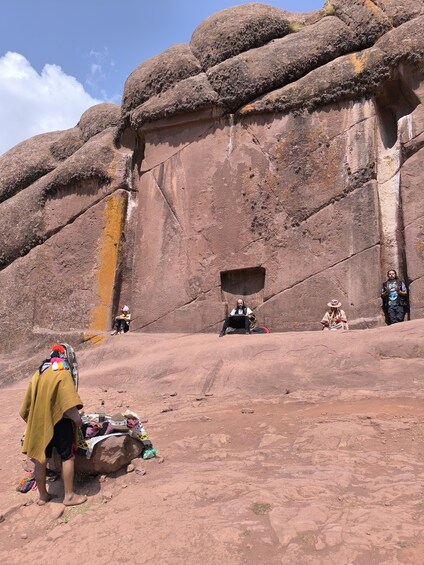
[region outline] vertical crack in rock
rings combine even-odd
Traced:
[[[265,151],[265,150],[262,146],[261,142],[249,126],[248,124],[244,124],[243,127],[248,131],[252,138],[255,144],[260,150],[268,161],[270,166],[270,170],[273,171],[277,168],[276,167],[271,155]]]
[[[401,183],[402,145],[401,132],[407,135],[412,131],[410,114],[415,108],[417,104],[412,94],[397,73],[391,80],[387,81],[382,92],[376,99],[377,127],[376,135],[377,187],[380,216],[381,267],[383,273],[392,268],[402,273],[403,278],[407,279],[407,270],[403,215],[401,201]]]
[[[138,199],[136,195],[133,191],[130,191],[128,195],[128,201],[127,206],[126,217],[125,222],[127,223],[130,221],[133,211],[137,208],[138,204]]]
[[[229,139],[227,147],[227,152],[229,158],[233,150],[233,140],[234,120],[234,114],[230,113],[232,114],[229,114]]]
[[[201,394],[203,395],[206,393],[210,392],[220,371],[224,364],[224,362],[222,359],[218,359],[214,364],[210,371],[206,377],[204,383],[202,387]]]
[[[182,231],[183,231],[183,228],[172,205],[168,199],[162,187],[163,184],[164,166],[163,164],[159,164],[159,178],[156,177],[154,171],[151,172],[153,178],[155,182],[155,184],[163,198],[167,206],[170,211],[172,216]]]

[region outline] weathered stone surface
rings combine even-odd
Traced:
[[[375,44],[376,47],[384,51],[389,57],[388,62],[394,64],[403,61],[419,64],[422,60],[424,52],[424,16],[420,16],[411,21],[407,22],[401,26],[395,29],[390,31],[378,40]]]
[[[251,49],[262,46],[272,40],[287,35],[290,31],[287,14],[284,10],[258,3],[250,3],[225,9],[209,17],[200,24],[193,33],[190,43],[190,47],[204,69],[209,68],[229,58]]]
[[[266,271],[263,292],[251,297],[261,320],[269,320],[273,328],[295,329],[319,327],[310,324],[323,304],[316,305],[316,280],[322,285],[326,276],[336,276],[337,283],[324,285],[326,292],[344,295],[347,287],[353,289],[354,271],[358,264],[353,258],[372,249],[375,257],[379,254],[378,202],[375,183],[374,150],[375,121],[372,104],[357,103],[333,107],[312,122],[308,117],[264,118],[232,124],[221,120],[220,127],[197,134],[195,144],[186,133],[185,143],[179,137],[180,151],[141,176],[139,187],[140,202],[138,223],[144,227],[141,239],[135,243],[140,262],[135,268],[133,281],[143,281],[143,285],[133,286],[133,305],[139,314],[135,327],[158,331],[186,328],[196,331],[208,328],[223,318],[225,310],[220,273],[227,270],[253,268],[260,264]],[[358,326],[376,323],[379,317],[378,295],[370,307],[370,296],[364,301],[362,284],[358,283],[352,302]],[[301,321],[288,320],[284,293],[301,284],[305,290],[305,310],[311,313]],[[162,153],[160,139],[166,150],[173,129],[145,133],[145,155],[152,165],[151,152]],[[157,235],[154,242],[148,243],[149,224],[154,221]],[[371,275],[374,287],[378,287],[381,275],[377,265]],[[212,162],[206,158],[213,153],[216,157]],[[329,273],[315,279],[316,274]],[[291,265],[281,270],[280,265]]]
[[[0,212],[4,218],[0,231],[0,268],[9,264],[16,258],[25,254],[72,221],[92,205],[125,184],[126,156],[113,149],[112,144],[112,132],[109,130],[86,144],[70,158],[60,164],[57,168],[11,198],[0,204]],[[12,232],[14,237],[9,237]]]
[[[101,103],[90,108],[83,113],[78,124],[78,126],[82,133],[82,138],[86,141],[107,128],[117,126],[119,123],[121,111],[120,105],[108,103]]]
[[[388,79],[401,62],[413,62],[424,57],[424,18],[420,17],[388,33],[382,38],[377,41],[374,47],[340,57],[312,71],[305,76],[280,89],[276,89],[241,108],[239,113],[243,115],[266,112],[311,111],[324,105],[346,99],[357,99],[364,95],[368,97],[380,89],[384,81]],[[419,38],[414,38],[413,33],[419,31]]]
[[[214,89],[220,94],[220,98],[230,109],[234,110],[248,101],[303,76],[309,71],[351,50],[355,47],[354,35],[345,24],[335,17],[326,17],[318,22],[284,38],[276,40],[260,48],[251,50],[230,59],[208,70],[207,75]]]
[[[89,460],[83,456],[77,455],[75,461],[75,470],[94,475],[98,474],[115,472],[121,468],[130,464],[132,460],[140,455],[142,448],[142,443],[134,439],[127,435],[121,436],[112,436],[98,443],[94,448],[92,456]]]
[[[423,7],[423,4],[422,0],[373,0],[373,3],[377,5],[387,16],[389,20],[394,26],[398,26],[419,15]]]
[[[59,163],[65,160],[82,147],[83,141],[81,131],[78,127],[72,129],[66,130],[59,136],[57,140],[52,142],[50,146],[50,153]]]
[[[237,296],[242,294],[273,331],[318,329],[323,309],[330,298],[340,298],[353,328],[383,324],[379,295],[380,283],[389,267],[395,267],[411,287],[411,316],[424,314],[424,274],[421,254],[424,212],[420,196],[422,151],[424,147],[424,21],[422,2],[369,0],[333,1],[311,14],[294,14],[257,4],[230,9],[208,19],[195,31],[190,45],[177,45],[138,66],[126,83],[121,117],[117,106],[103,103],[85,112],[76,128],[39,137],[19,145],[1,158],[0,211],[3,219],[0,231],[0,283],[7,291],[0,304],[7,314],[9,302],[18,305],[16,340],[32,334],[38,344],[52,333],[68,332],[73,336],[107,329],[119,302],[130,303],[133,314],[132,331],[216,331]]]
[[[422,149],[417,152],[403,164],[401,172],[402,186],[402,201],[403,219],[406,227],[424,216],[424,201],[417,189],[422,173],[422,161],[424,154],[424,150]]]
[[[410,305],[411,315],[415,318],[424,317],[424,305],[421,297],[424,291],[424,207],[420,192],[417,188],[423,185],[424,179],[422,164],[422,160],[424,156],[424,147],[415,152],[405,163],[401,170],[401,191],[403,218],[405,228],[404,239],[406,258],[408,269],[408,276],[410,283],[411,302]],[[420,105],[421,114],[424,114],[423,107]]]
[[[169,48],[159,55],[148,60],[139,65],[131,74],[128,78],[125,84],[123,96],[122,110],[124,114],[146,101],[152,96],[158,95],[180,81],[200,73],[202,69],[198,61],[194,56],[188,44],[178,44]]]
[[[238,112],[243,115],[267,112],[299,112],[305,110],[312,111],[324,105],[343,100],[350,100],[364,96],[368,96],[380,86],[383,80],[389,78],[392,68],[386,64],[384,51],[374,47],[360,52],[342,56],[318,68],[313,70],[304,77],[280,89],[275,90],[242,107]]]
[[[136,130],[144,124],[172,115],[192,112],[204,109],[212,106],[216,107],[220,105],[218,94],[212,88],[205,73],[200,74],[181,81],[167,90],[163,93],[151,98],[131,112],[130,121],[132,129]]]
[[[0,307],[2,311],[11,313],[10,323],[15,331],[3,333],[1,343],[5,350],[28,342],[28,336],[32,334],[34,342],[40,344],[53,340],[81,340],[84,331],[107,329],[110,325],[114,310],[113,288],[119,276],[118,253],[126,207],[127,191],[121,190],[90,207],[72,222],[50,237],[41,245],[37,245],[24,256],[15,260],[0,272],[0,286],[8,291],[0,294]]]
[[[55,168],[59,162],[69,156],[69,148],[67,144],[63,149],[61,141],[65,139],[69,140],[69,133],[66,131],[42,134],[20,143],[0,157],[0,168],[1,172],[0,183],[0,202],[5,200]],[[72,140],[71,147],[77,150],[82,144],[75,144],[75,139],[73,134],[71,134]]]
[[[232,111],[262,95],[290,83],[342,55],[378,43],[378,48],[387,55],[380,60],[381,52],[374,52],[369,64],[365,64],[363,52],[352,56],[353,71],[347,60],[340,61],[341,65],[325,69],[323,75],[313,75],[310,87],[302,95],[308,97],[308,90],[313,92],[313,102],[305,100],[296,102],[298,92],[286,92],[292,101],[283,105],[289,111],[298,108],[312,109],[316,105],[324,105],[345,98],[355,98],[375,92],[393,68],[401,59],[416,62],[422,58],[422,49],[418,45],[423,35],[418,16],[422,11],[421,0],[417,5],[407,0],[401,3],[380,2],[382,7],[367,0],[352,0],[348,2],[336,0],[326,4],[323,9],[307,14],[294,14],[259,4],[249,4],[224,10],[207,19],[195,31],[190,45],[206,71],[211,86],[220,96],[219,103]],[[191,89],[195,81],[175,87],[178,82],[199,74],[198,62],[194,62],[185,45],[179,45],[140,65],[127,82],[124,95],[123,115],[117,134],[117,140],[129,127],[128,112],[152,98],[152,110],[138,110],[132,120],[133,128],[138,128],[139,124],[199,109],[217,102],[209,88]],[[287,24],[291,33],[284,37],[278,36],[277,30]],[[331,82],[322,95],[316,81],[318,76],[318,81]],[[172,87],[176,89],[166,98],[155,97]],[[237,33],[228,34],[225,30],[230,20],[232,31],[237,24]],[[386,33],[398,25],[399,35]],[[267,34],[275,33],[276,37],[270,41]],[[412,18],[410,28],[403,23]],[[262,30],[264,22],[273,23]],[[342,84],[337,88],[338,77]],[[331,75],[332,70],[336,70],[336,76]],[[229,18],[230,13],[238,16]]]
[[[392,21],[375,3],[369,0],[351,0],[347,2],[344,0],[331,0],[330,5],[334,10],[336,16],[346,23],[353,32],[357,38],[358,42],[357,46],[358,48],[370,46],[380,37],[392,27]]]

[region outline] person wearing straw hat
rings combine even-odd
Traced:
[[[347,319],[345,312],[341,308],[342,304],[336,299],[333,299],[327,304],[328,308],[321,321],[322,326],[323,326],[322,330],[349,330]]]

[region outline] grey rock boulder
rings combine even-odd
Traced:
[[[251,49],[259,47],[274,39],[283,37],[290,32],[288,13],[281,9],[258,3],[250,3],[225,9],[209,17],[200,24],[193,33],[190,43],[191,49],[202,65],[205,70],[229,58]]]
[[[145,102],[151,97],[159,94],[165,91],[178,82],[200,73],[202,69],[198,61],[195,57],[187,44],[176,44],[157,56],[147,60],[140,64],[131,74],[128,78],[125,84],[123,96],[122,111],[124,115],[136,107]]]

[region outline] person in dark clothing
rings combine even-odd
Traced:
[[[228,328],[244,328],[246,334],[250,334],[250,328],[251,318],[253,314],[252,310],[246,306],[243,299],[238,299],[236,306],[231,312],[229,316],[225,320],[221,331],[219,337],[225,336]]]
[[[388,278],[382,285],[381,296],[387,320],[389,325],[396,323],[402,322],[404,319],[407,306],[407,299],[408,291],[403,281],[398,278],[396,270],[390,269],[387,274]]]

